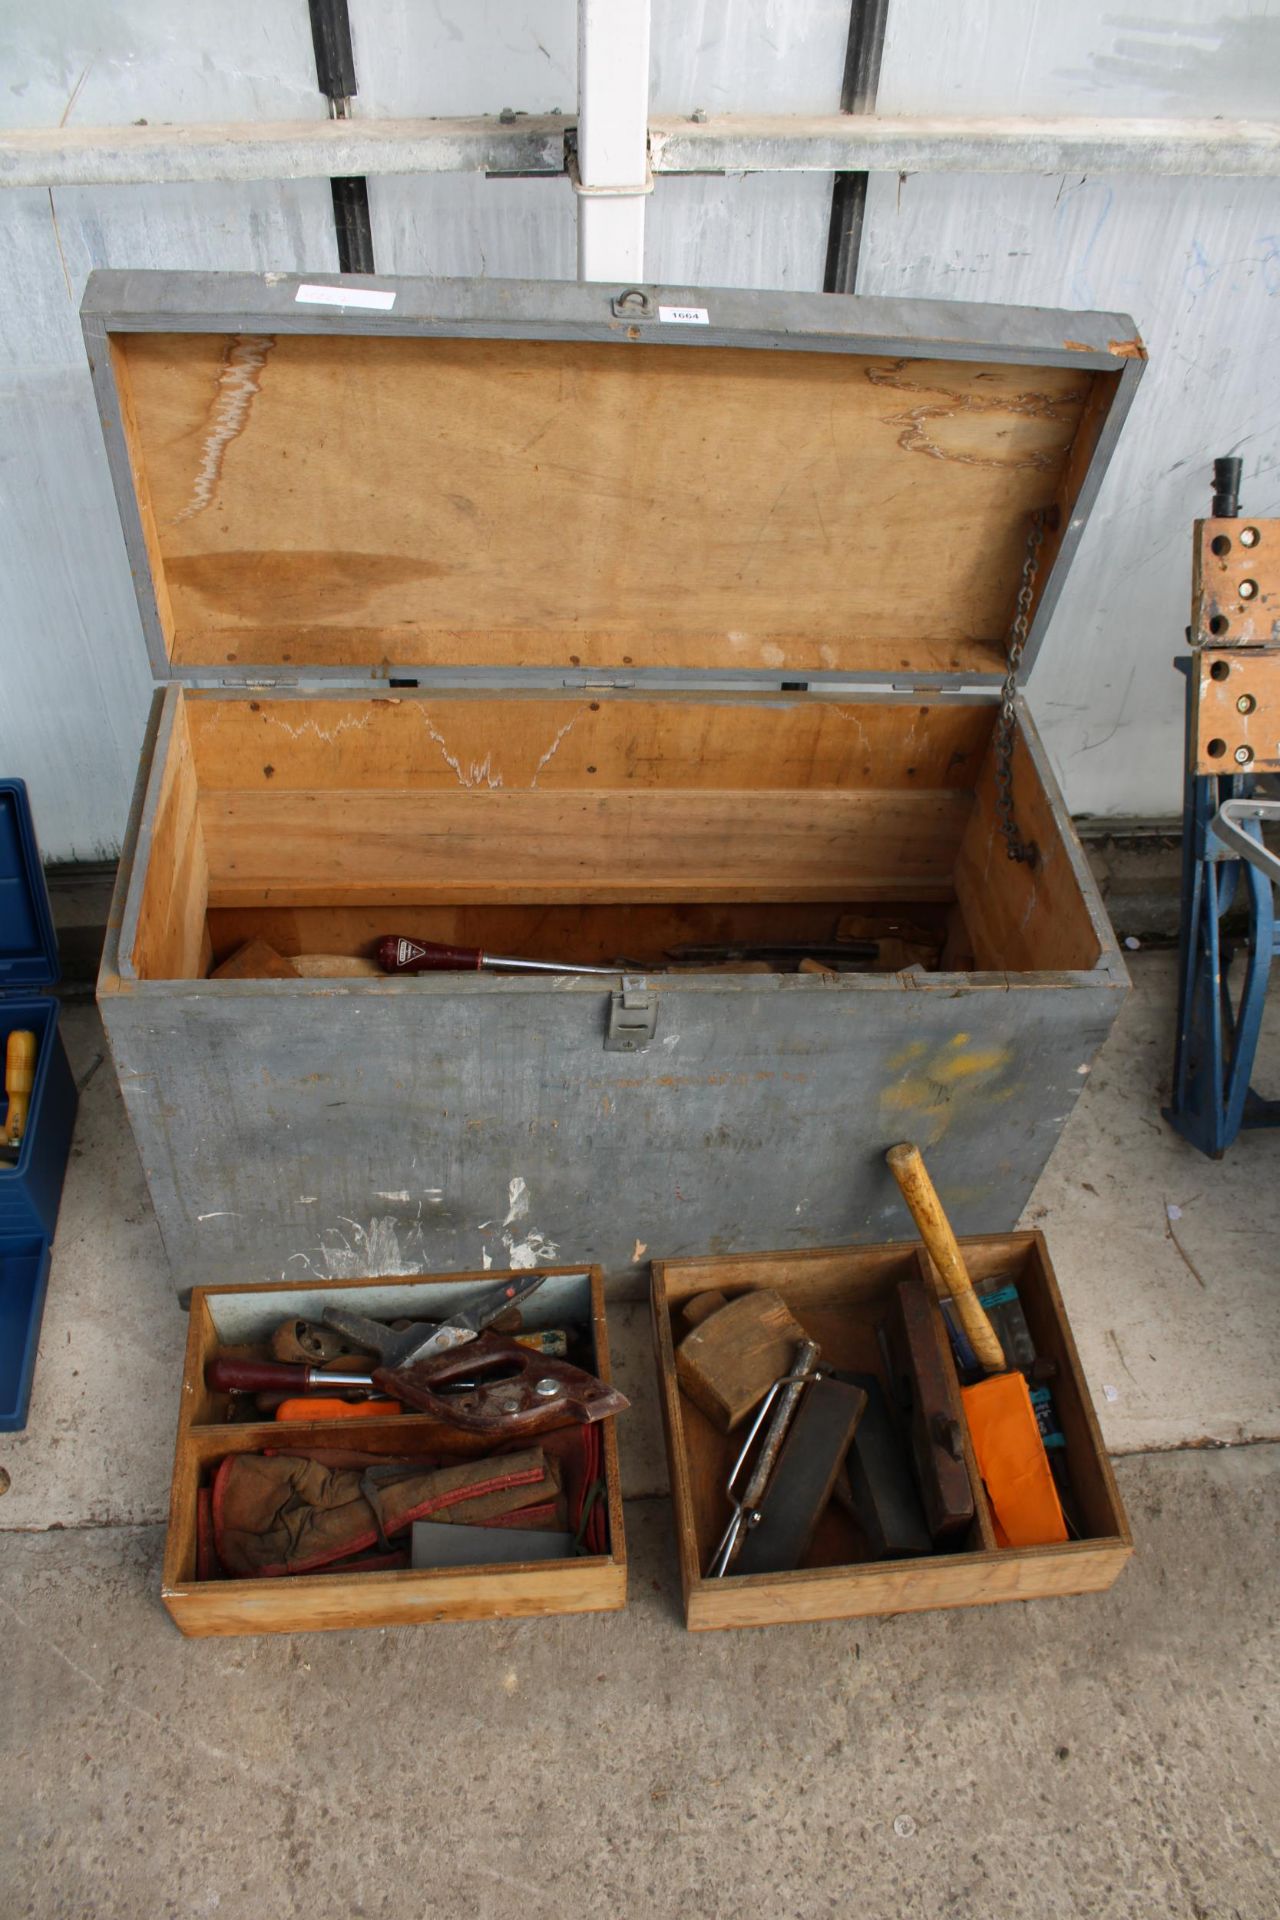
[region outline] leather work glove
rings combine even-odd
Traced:
[[[329,1466],[315,1460],[284,1453],[247,1453],[227,1456],[218,1466],[213,1481],[213,1529],[218,1560],[230,1577],[275,1577],[321,1570],[378,1546],[423,1518],[478,1522],[559,1497],[560,1469],[537,1448],[426,1471],[391,1460],[362,1470]]]

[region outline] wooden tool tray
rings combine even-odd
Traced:
[[[722,1435],[679,1388],[675,1360],[682,1301],[715,1289],[729,1296],[763,1286],[779,1293],[830,1365],[883,1374],[875,1339],[876,1324],[897,1282],[925,1277],[923,1250],[911,1244],[653,1262],[651,1301],[687,1627],[694,1630],[840,1618],[1098,1591],[1111,1586],[1132,1551],[1131,1537],[1042,1234],[1029,1232],[962,1240],[966,1262],[979,1292],[1013,1281],[1039,1356],[1057,1363],[1052,1390],[1083,1535],[1062,1545],[999,1549],[966,1431],[963,1442],[975,1499],[975,1520],[959,1550],[894,1561],[860,1560],[856,1526],[834,1501],[828,1508],[804,1565],[791,1572],[710,1579],[704,1573],[729,1514],[723,1487],[743,1434]],[[945,1370],[956,1379],[940,1311],[933,1306]]]
[[[493,1452],[493,1442],[408,1412],[383,1419],[226,1423],[227,1396],[212,1394],[205,1385],[205,1364],[220,1351],[264,1353],[263,1343],[280,1320],[320,1317],[326,1304],[341,1305],[372,1318],[441,1319],[452,1309],[453,1295],[497,1282],[504,1275],[491,1271],[436,1280],[370,1279],[296,1286],[269,1285],[197,1289],[192,1295],[162,1583],[163,1602],[184,1634],[196,1636],[383,1626],[621,1609],[626,1600],[626,1557],[614,1420],[601,1422],[608,1551],[567,1560],[421,1571],[343,1572],[275,1578],[198,1580],[196,1576],[197,1493],[219,1461],[231,1454],[320,1444],[390,1455],[418,1451],[465,1460]],[[590,1329],[595,1373],[610,1380],[609,1346],[600,1277],[596,1269],[547,1269],[544,1285],[522,1310],[526,1328],[564,1326]]]

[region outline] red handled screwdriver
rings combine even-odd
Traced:
[[[619,967],[583,966],[491,955],[477,948],[461,947],[388,935],[377,942],[376,955],[379,966],[387,973],[416,973],[438,971],[511,970],[543,973],[617,976],[624,970]]]

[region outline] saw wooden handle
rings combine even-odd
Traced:
[[[950,1296],[964,1332],[982,1366],[989,1373],[1004,1372],[1006,1364],[1001,1344],[975,1293],[958,1243],[918,1148],[909,1142],[891,1147],[885,1156],[939,1277],[943,1294]]]

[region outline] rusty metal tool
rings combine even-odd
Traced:
[[[374,1372],[370,1369],[328,1367],[321,1369],[303,1363],[268,1361],[219,1356],[208,1361],[205,1371],[206,1385],[214,1392],[299,1395],[311,1396],[307,1403],[313,1418],[329,1417],[317,1411],[326,1402],[329,1391],[343,1391],[355,1397],[345,1403],[349,1406],[375,1404],[367,1398],[375,1392]],[[479,1377],[469,1378],[450,1379],[447,1390],[451,1395],[471,1392],[482,1383]],[[278,1417],[278,1406],[266,1410]]]
[[[812,1376],[820,1354],[816,1343],[806,1340],[798,1345],[789,1372],[777,1380],[764,1398],[726,1482],[726,1494],[733,1512],[708,1567],[708,1577],[718,1578],[727,1575],[741,1546],[745,1532],[759,1521],[760,1505],[805,1385]],[[741,1495],[734,1491],[763,1428],[763,1439]]]
[[[326,1307],[323,1322],[359,1348],[377,1354],[384,1370],[398,1370],[420,1360],[475,1340],[479,1333],[511,1308],[518,1305],[541,1286],[545,1276],[532,1271],[504,1281],[475,1296],[469,1305],[439,1322],[416,1322],[401,1331],[338,1307]]]
[[[577,965],[488,954],[480,949],[412,939],[402,936],[385,936],[377,942],[376,953],[378,965],[386,973],[397,974],[439,971],[469,971],[488,970],[607,976],[616,977],[625,970],[622,966],[599,966]]]
[[[376,1355],[384,1367],[394,1369],[474,1341],[481,1330],[510,1311],[542,1285],[545,1275],[532,1272],[504,1281],[473,1297],[469,1306],[439,1322],[414,1322],[398,1329],[331,1305],[324,1313],[324,1328],[314,1328],[316,1357],[323,1357],[325,1328],[333,1329],[349,1344]],[[367,1370],[325,1369],[297,1361],[262,1361],[216,1358],[206,1366],[206,1383],[214,1392],[267,1392],[280,1388],[296,1392],[325,1392],[338,1387],[373,1389],[373,1373]],[[296,1330],[308,1324],[296,1320],[284,1325],[294,1329],[296,1350],[304,1350],[296,1338]],[[272,1348],[277,1347],[282,1329],[277,1329]]]
[[[545,1275],[530,1272],[502,1282],[473,1297],[470,1304],[442,1322],[419,1322],[401,1331],[334,1306],[325,1310],[324,1320],[350,1342],[376,1355],[380,1364],[368,1371],[322,1370],[300,1365],[229,1358],[211,1360],[206,1369],[206,1384],[214,1391],[268,1391],[281,1388],[304,1393],[327,1393],[342,1386],[380,1392],[454,1427],[497,1438],[539,1432],[574,1423],[590,1423],[624,1411],[629,1403],[623,1395],[594,1376],[562,1360],[485,1329],[542,1284]]]
[[[395,1368],[377,1367],[371,1371],[321,1370],[298,1364],[227,1357],[210,1359],[205,1371],[206,1385],[214,1392],[271,1392],[323,1396],[349,1389],[390,1394],[402,1406],[425,1413],[462,1430],[499,1437],[546,1431],[573,1423],[587,1424],[624,1411],[630,1403],[621,1393],[590,1374],[566,1362],[531,1350],[508,1337],[483,1332],[461,1350],[443,1350]],[[311,1418],[334,1417],[318,1410],[327,1403],[317,1398]]]
[[[457,1353],[439,1352],[397,1366],[374,1369],[373,1384],[415,1409],[463,1430],[496,1438],[537,1433],[574,1423],[589,1424],[626,1410],[629,1404],[625,1396],[596,1377],[566,1362],[530,1351],[508,1337],[486,1331]]]

